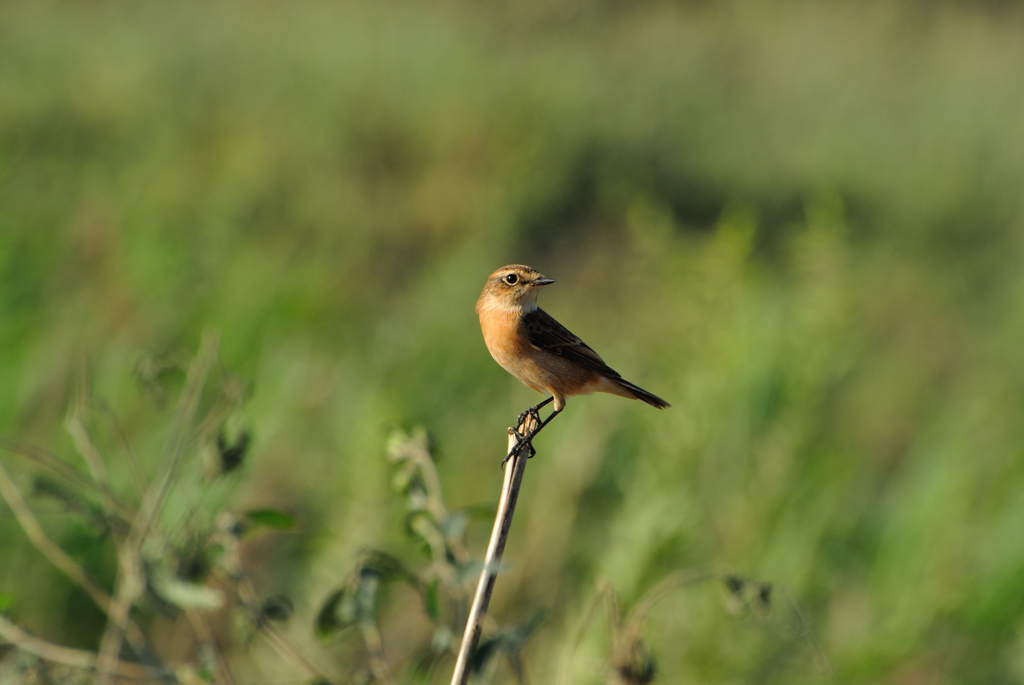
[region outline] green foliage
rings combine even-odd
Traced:
[[[405,568],[401,561],[383,552],[371,550],[363,554],[345,585],[332,593],[324,602],[317,614],[316,629],[319,634],[324,637],[352,625],[363,623],[376,623],[378,619],[378,601],[381,584],[397,581],[403,581],[418,590],[422,587],[419,578]]]
[[[542,624],[544,620],[544,612],[540,611],[526,623],[505,628],[481,640],[477,649],[472,656],[471,669],[476,674],[480,674],[487,668],[489,661],[502,652],[508,657],[514,673],[519,681],[523,681],[522,650],[526,647],[527,642]]]
[[[0,677],[51,677],[70,682],[89,676],[99,683],[119,679],[125,669],[160,681],[179,682],[196,678],[214,683],[228,672],[207,616],[222,609],[265,635],[295,660],[302,657],[274,624],[286,624],[295,611],[290,598],[275,594],[260,602],[251,579],[241,564],[240,536],[254,526],[288,531],[295,526],[292,517],[270,508],[250,510],[241,521],[229,511],[216,511],[216,500],[206,497],[225,476],[221,469],[185,492],[184,517],[170,513],[169,494],[196,475],[203,465],[187,459],[183,443],[192,443],[189,457],[212,447],[213,435],[222,436],[228,417],[239,414],[242,397],[232,377],[224,372],[210,377],[217,355],[217,336],[206,334],[196,358],[187,363],[186,383],[181,387],[158,475],[148,484],[126,435],[118,434],[137,481],[134,496],[112,488],[107,465],[110,458],[97,447],[92,430],[92,410],[105,404],[93,396],[83,369],[79,368],[74,404],[65,423],[80,458],[88,464],[88,477],[67,461],[40,448],[5,441],[6,450],[52,475],[32,477],[31,495],[56,501],[69,513],[93,523],[57,544],[44,531],[16,482],[0,464],[0,494],[32,545],[104,614],[105,627],[90,637],[101,645],[114,636],[113,662],[86,651],[69,650],[28,634],[16,624],[0,617],[0,638],[12,646],[12,659],[0,665]],[[177,672],[146,653],[151,639],[139,625],[153,624],[153,612],[170,621],[188,619],[198,646],[195,662],[181,665]],[[96,564],[91,561],[112,546],[118,560],[113,590],[105,590],[94,578]],[[35,676],[26,676],[20,661],[27,656],[40,657]],[[136,659],[120,660],[122,645],[128,644]],[[0,595],[0,615],[8,608],[10,595]],[[320,672],[306,662],[306,669],[319,676]],[[77,621],[83,632],[87,624],[78,615]]]
[[[253,527],[263,527],[280,530],[292,530],[295,526],[294,518],[281,511],[267,508],[244,512],[244,517]]]

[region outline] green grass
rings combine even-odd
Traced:
[[[288,634],[341,672],[347,652],[314,643],[311,617],[367,545],[416,561],[418,548],[403,533],[404,504],[391,492],[384,443],[391,427],[422,425],[431,433],[449,507],[496,500],[505,426],[537,397],[489,360],[472,307],[485,276],[504,262],[524,262],[559,280],[540,304],[591,344],[624,376],[674,403],[665,413],[608,396],[575,399],[538,441],[492,608],[498,621],[527,621],[542,607],[549,619],[524,652],[532,682],[548,683],[600,581],[609,580],[628,605],[672,569],[710,566],[773,582],[797,598],[842,683],[1012,683],[1024,679],[1019,640],[1024,623],[1024,421],[1024,232],[1023,26],[1016,10],[791,2],[629,6],[524,2],[469,3],[6,3],[0,10],[0,433],[75,458],[61,424],[69,403],[76,356],[86,356],[95,393],[113,405],[152,475],[157,466],[172,410],[155,406],[133,380],[138,359],[195,352],[202,329],[220,331],[222,366],[250,388],[243,419],[255,436],[250,459],[225,498],[234,510],[274,506],[297,514],[300,533],[266,535],[247,557],[262,594],[288,593],[297,606]],[[804,683],[818,678],[809,649],[775,620],[730,616],[710,587],[673,593],[649,618],[647,633],[663,682]],[[15,598],[6,615],[48,640],[95,649],[100,617],[29,546],[13,518],[0,509],[0,594]],[[384,607],[384,642],[397,664],[429,635],[416,632],[417,599],[395,592]],[[53,503],[33,500],[48,530],[109,585],[114,568],[111,551],[75,548],[83,533]],[[250,682],[284,682],[299,676],[239,639],[231,658]],[[601,682],[599,629],[580,655],[575,683]],[[113,478],[128,491],[127,472],[112,463]],[[487,534],[482,523],[469,531],[478,546]],[[22,462],[3,460],[27,484]]]

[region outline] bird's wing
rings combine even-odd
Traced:
[[[521,320],[521,331],[533,347],[555,354],[611,378],[617,378],[621,376],[608,366],[599,355],[578,337],[541,309],[538,308],[524,315]]]

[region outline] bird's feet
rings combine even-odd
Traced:
[[[528,450],[527,458],[532,458],[536,455],[536,451],[532,444],[532,439],[535,434],[535,430],[525,435],[521,430],[524,422],[520,421],[515,429],[511,429],[511,433],[515,436],[515,444],[504,459],[501,462],[501,468],[504,469],[506,463],[514,456],[519,456],[523,454],[524,450]],[[530,415],[525,412],[524,414]]]
[[[536,432],[532,432],[527,435],[523,435],[517,431],[516,433],[517,439],[517,443],[513,450],[513,454],[521,455],[524,449],[528,450],[527,458],[532,458],[536,455],[536,451],[532,444],[532,440]]]
[[[517,423],[517,432],[521,429],[526,418],[532,416],[538,426],[542,423],[540,417],[539,410],[554,400],[554,397],[550,397],[545,400],[527,409],[518,416]]]
[[[516,437],[516,443],[501,463],[502,468],[514,456],[523,454],[524,449],[528,449],[527,458],[532,458],[537,454],[532,444],[532,440],[543,427],[547,424],[557,411],[552,414],[547,420],[542,421],[539,412],[541,408],[553,401],[553,397],[523,411],[518,417],[515,429],[511,429]],[[531,427],[527,431],[527,426]]]
[[[529,408],[521,413],[518,417],[516,427],[517,432],[520,432],[527,418],[531,416],[538,425],[540,421],[539,409],[540,405],[537,405]]]
[[[518,437],[517,450],[521,451],[521,446],[524,442],[529,445],[530,453],[528,458],[532,458],[536,453],[532,445],[532,440],[543,425],[539,411],[540,405],[530,408],[521,414],[517,422],[516,433]],[[529,431],[525,430],[527,425],[531,426]]]

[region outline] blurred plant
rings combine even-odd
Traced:
[[[646,619],[670,591],[716,581],[724,591],[723,598],[725,609],[737,616],[747,613],[751,608],[762,617],[768,617],[773,611],[773,596],[779,594],[772,584],[761,580],[743,578],[730,572],[696,569],[670,573],[640,597],[629,612],[623,615],[619,596],[608,582],[602,585],[598,594],[585,613],[575,639],[563,655],[559,669],[558,684],[571,685],[576,653],[599,608],[603,605],[606,613],[608,640],[605,674],[608,685],[646,685],[654,681],[657,674],[656,662],[644,636]],[[791,614],[795,638],[804,640],[813,650],[822,671],[832,673],[829,660],[811,633],[809,624],[801,607],[788,593],[783,593]]]
[[[76,396],[64,425],[88,470],[87,475],[65,459],[41,449],[3,440],[0,447],[35,464],[48,474],[33,478],[32,495],[58,500],[69,513],[85,519],[96,547],[111,544],[116,548],[117,569],[113,592],[109,591],[45,533],[15,481],[0,463],[0,493],[33,546],[85,593],[108,616],[97,653],[60,646],[27,633],[3,615],[17,598],[0,594],[0,640],[15,646],[17,658],[4,661],[23,680],[78,682],[89,672],[101,684],[123,679],[166,682],[213,682],[230,685],[235,682],[211,622],[211,613],[227,610],[266,638],[282,656],[318,680],[329,681],[324,672],[307,659],[276,626],[291,617],[291,602],[282,596],[261,599],[240,561],[239,546],[243,536],[260,529],[291,530],[295,522],[287,513],[263,508],[238,515],[224,510],[204,519],[210,488],[188,488],[184,524],[168,525],[161,514],[190,454],[211,452],[217,464],[200,464],[208,480],[216,480],[236,470],[244,461],[250,438],[239,412],[247,394],[241,382],[225,373],[214,374],[219,341],[216,335],[206,334],[196,357],[185,365],[175,361],[137,366],[140,383],[159,404],[169,397],[165,381],[183,370],[185,378],[155,479],[148,481],[142,463],[108,405],[90,394],[84,363],[79,365]],[[167,664],[146,632],[156,614],[171,618],[182,616],[191,627],[196,647],[194,659],[185,663]],[[108,474],[107,461],[90,433],[95,412],[104,418],[126,458],[134,492],[131,496],[115,491]],[[125,642],[133,658],[122,658]]]
[[[323,602],[317,618],[317,631],[324,636],[334,635],[348,628],[356,628],[369,657],[366,673],[355,674],[358,681],[393,682],[393,676],[383,653],[378,622],[380,586],[392,582],[404,583],[419,593],[426,614],[432,625],[432,634],[411,665],[410,676],[424,680],[443,658],[454,653],[466,621],[469,605],[469,585],[475,584],[484,567],[469,556],[466,540],[467,523],[474,517],[489,518],[495,513],[488,507],[472,507],[450,512],[444,503],[440,480],[430,453],[426,432],[419,427],[410,433],[395,431],[388,440],[388,457],[397,467],[393,481],[394,489],[405,498],[408,511],[406,530],[421,543],[427,558],[427,565],[420,571],[413,571],[395,557],[377,550],[364,550],[346,581]],[[525,682],[521,653],[528,639],[542,623],[544,613],[536,612],[526,623],[500,627],[491,625],[490,635],[479,644],[471,664],[472,672],[481,674],[493,667],[497,656],[504,656],[519,683]]]
[[[388,441],[388,456],[398,467],[392,484],[407,502],[406,526],[410,535],[421,542],[429,563],[418,572],[394,556],[378,550],[364,549],[344,583],[323,601],[316,620],[316,631],[323,637],[359,636],[366,653],[367,667],[353,674],[355,682],[395,683],[394,669],[384,654],[379,620],[381,588],[388,583],[402,583],[418,593],[433,632],[409,667],[409,681],[429,682],[433,668],[444,658],[453,655],[459,643],[456,638],[466,625],[469,595],[467,583],[475,583],[484,567],[471,559],[467,550],[466,525],[471,517],[491,518],[491,510],[481,507],[449,512],[443,500],[440,481],[430,454],[427,435],[420,427],[411,433],[396,430]],[[610,584],[605,584],[584,615],[575,640],[563,656],[558,675],[559,685],[571,684],[575,655],[599,608],[604,605],[608,627],[608,642],[605,663],[606,680],[612,685],[645,685],[654,681],[657,674],[656,663],[644,637],[646,619],[671,591],[711,581],[721,585],[726,610],[739,617],[752,609],[763,618],[771,617],[776,596],[782,595],[788,609],[789,635],[810,645],[823,672],[831,672],[830,662],[813,636],[803,610],[791,595],[764,581],[744,578],[730,572],[698,569],[672,572],[643,594],[627,614],[622,614],[619,597]],[[545,611],[536,609],[525,623],[499,627],[485,614],[488,632],[470,656],[470,672],[478,677],[493,676],[498,655],[504,656],[517,683],[528,682],[521,655],[529,639],[545,621]]]
[[[310,660],[280,629],[295,613],[291,600],[283,595],[261,597],[241,561],[240,545],[245,536],[259,530],[292,531],[296,522],[288,513],[266,507],[237,514],[215,505],[204,520],[203,488],[189,488],[184,525],[169,526],[161,514],[189,453],[207,456],[200,469],[211,482],[238,472],[251,440],[239,410],[247,395],[239,381],[224,373],[211,380],[217,357],[218,338],[207,334],[196,357],[178,370],[186,373],[156,478],[148,479],[140,459],[109,406],[90,395],[84,364],[80,364],[76,396],[64,425],[89,474],[48,451],[3,440],[0,447],[39,466],[45,473],[32,478],[31,495],[58,501],[66,511],[84,521],[96,547],[112,543],[117,553],[117,574],[111,593],[43,531],[18,485],[0,463],[0,494],[37,550],[90,597],[108,618],[96,652],[59,646],[27,633],[4,615],[17,599],[0,593],[0,638],[17,649],[0,672],[42,681],[77,682],[90,674],[98,684],[124,680],[235,683],[225,654],[211,622],[211,612],[230,611],[251,642],[259,634],[286,660],[318,684],[338,681]],[[448,510],[425,430],[395,431],[388,440],[387,455],[395,467],[393,486],[406,502],[405,527],[427,558],[424,567],[415,570],[389,552],[365,549],[342,584],[323,601],[315,621],[318,635],[346,639],[355,635],[365,651],[365,663],[344,678],[356,682],[396,683],[396,667],[385,655],[380,620],[382,588],[393,583],[405,584],[418,595],[432,630],[406,667],[405,680],[427,682],[438,665],[453,656],[469,612],[469,588],[486,568],[469,554],[465,532],[472,517],[490,518],[494,512],[487,506]],[[737,615],[752,608],[767,617],[777,592],[767,583],[717,571],[694,570],[672,573],[643,595],[628,614],[622,614],[618,594],[606,584],[585,614],[574,643],[562,659],[558,683],[571,683],[574,656],[600,605],[604,605],[608,627],[606,680],[615,685],[647,685],[658,673],[644,634],[645,620],[669,591],[715,580],[724,588],[725,607]],[[528,682],[521,652],[546,619],[538,609],[524,622],[501,627],[485,615],[487,634],[472,653],[468,667],[477,676],[492,676],[502,655],[517,683]],[[171,665],[161,657],[147,632],[154,614],[185,618],[196,646],[192,660]],[[90,433],[95,412],[103,416],[126,459],[134,495],[125,495],[112,488],[105,458]],[[159,370],[139,379],[157,402],[167,401],[166,381],[178,374],[167,364],[137,366]],[[786,594],[799,638],[807,640],[827,669],[826,657],[811,636],[800,606]],[[133,658],[122,658],[125,644]]]

